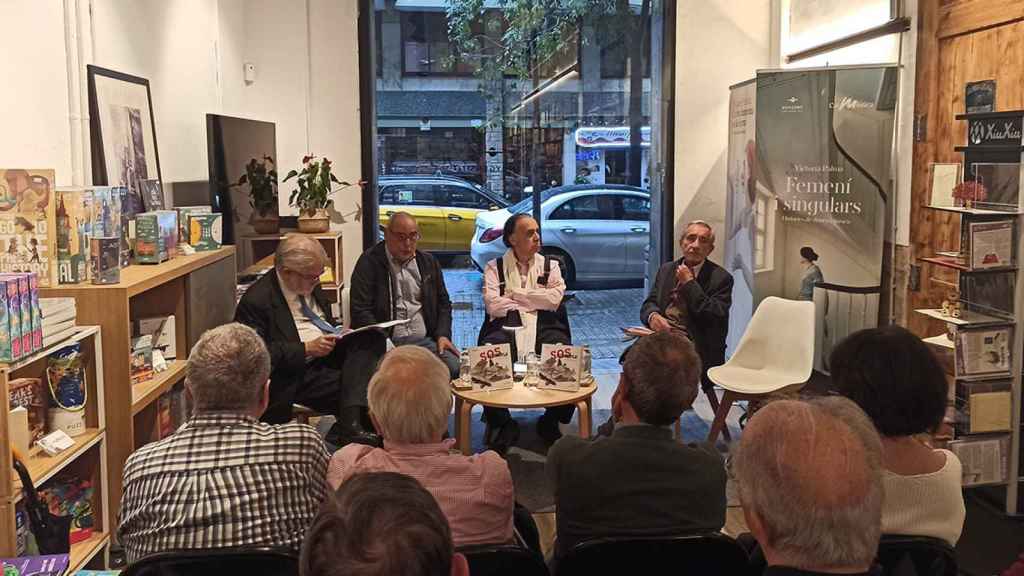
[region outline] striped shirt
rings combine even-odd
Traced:
[[[267,425],[243,414],[198,414],[169,437],[141,448],[130,456],[125,466],[118,536],[130,562],[152,553],[177,549],[212,548],[246,545],[288,546],[298,551],[307,529],[325,496],[327,488],[325,477],[328,455],[320,438],[311,427],[301,424]]]
[[[335,452],[331,459],[328,471],[328,482],[335,489],[352,476],[360,473],[388,471],[401,473],[415,478],[432,494],[449,522],[455,546],[511,542],[513,537],[513,523],[514,489],[508,465],[496,452],[488,451],[470,456],[450,452],[455,440],[449,439],[439,443],[417,444],[401,444],[385,440],[383,449],[352,443]]]

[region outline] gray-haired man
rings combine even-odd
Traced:
[[[328,457],[322,441],[313,429],[303,424],[267,425],[256,420],[267,406],[270,368],[270,358],[262,339],[250,328],[234,322],[206,332],[192,349],[187,363],[185,386],[195,406],[192,418],[170,437],[144,446],[130,456],[125,467],[118,536],[130,562],[152,553],[170,550],[250,545],[285,546],[298,550],[306,530],[327,492],[325,477]]]
[[[747,524],[762,550],[768,565],[765,576],[844,574],[869,575],[876,554],[881,530],[881,442],[870,421],[854,403],[845,398],[831,397],[810,401],[775,401],[760,409],[746,428],[732,462]]]

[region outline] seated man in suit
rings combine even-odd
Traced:
[[[379,359],[385,351],[386,338],[381,331],[369,330],[340,338],[328,303],[319,285],[319,279],[328,260],[325,251],[319,242],[308,236],[293,234],[282,240],[276,250],[273,269],[253,284],[243,296],[236,309],[235,320],[254,328],[264,340],[270,353],[272,366],[269,405],[262,418],[265,422],[280,423],[291,419],[292,404],[298,402],[321,412],[337,416],[338,421],[327,438],[333,443],[358,442],[379,445],[381,440],[372,430],[367,411],[367,385]]]
[[[625,536],[679,535],[718,531],[724,525],[726,504],[726,475],[721,457],[711,445],[686,445],[674,440],[671,426],[692,403],[697,394],[700,362],[691,342],[681,335],[665,332],[643,337],[627,351],[618,387],[613,397],[614,429],[612,436],[586,440],[573,436],[562,437],[548,452],[546,470],[555,493],[557,516],[556,560],[582,541],[600,537]]]
[[[306,530],[327,493],[326,472],[328,456],[321,438],[310,426],[294,423],[271,425],[256,421],[267,406],[271,359],[261,337],[250,328],[233,322],[205,332],[192,349],[186,367],[185,385],[194,405],[194,413],[185,425],[165,439],[145,445],[130,456],[125,467],[118,536],[130,563],[152,553],[183,549],[246,546],[286,546],[298,551]]]
[[[538,224],[530,215],[522,213],[509,217],[503,227],[503,242],[509,248],[502,257],[488,262],[485,267],[483,297],[487,314],[478,339],[479,344],[508,344],[521,362],[529,352],[540,353],[542,344],[571,344],[571,336],[567,313],[562,302],[566,286],[557,262],[540,254],[541,243]],[[494,450],[502,453],[519,438],[518,426],[507,408],[484,407],[484,418],[487,423],[486,444]],[[557,424],[570,422],[575,408],[573,404],[547,408],[537,423],[538,434],[550,444],[562,436]],[[505,330],[505,321],[511,316],[519,319],[523,328],[513,331]]]
[[[659,332],[674,331],[685,335],[693,341],[702,364],[701,383],[713,410],[718,411],[718,400],[713,391],[713,384],[706,375],[709,369],[724,363],[730,310],[732,299],[733,278],[726,270],[707,259],[715,246],[715,234],[710,225],[703,221],[697,220],[688,224],[679,240],[683,258],[662,264],[650,292],[641,309],[641,321],[652,330]]]
[[[780,400],[767,404],[752,417],[733,456],[732,465],[746,522],[767,561],[765,576],[845,574],[869,575],[880,540],[883,492],[881,470],[881,442],[870,420],[852,401],[838,396],[807,401]]]
[[[419,232],[416,220],[408,213],[398,212],[392,215],[384,231],[384,241],[365,251],[358,259],[350,280],[350,299],[351,329],[392,320],[409,320],[391,330],[391,339],[395,345],[415,345],[423,347],[439,355],[449,369],[451,378],[458,378],[460,365],[459,351],[451,341],[452,318],[451,306],[441,267],[432,255],[417,250]]]

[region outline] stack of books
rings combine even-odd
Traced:
[[[66,297],[59,298],[41,298],[39,301],[42,318],[42,338],[44,347],[58,342],[74,333],[76,322],[76,306],[74,298]]]

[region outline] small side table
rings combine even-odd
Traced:
[[[466,455],[471,455],[470,413],[474,405],[502,408],[517,409],[544,408],[572,404],[578,408],[580,436],[589,439],[591,432],[591,398],[598,388],[595,382],[574,392],[527,387],[520,381],[516,381],[512,388],[492,391],[452,390],[455,399],[456,439],[461,452]]]

